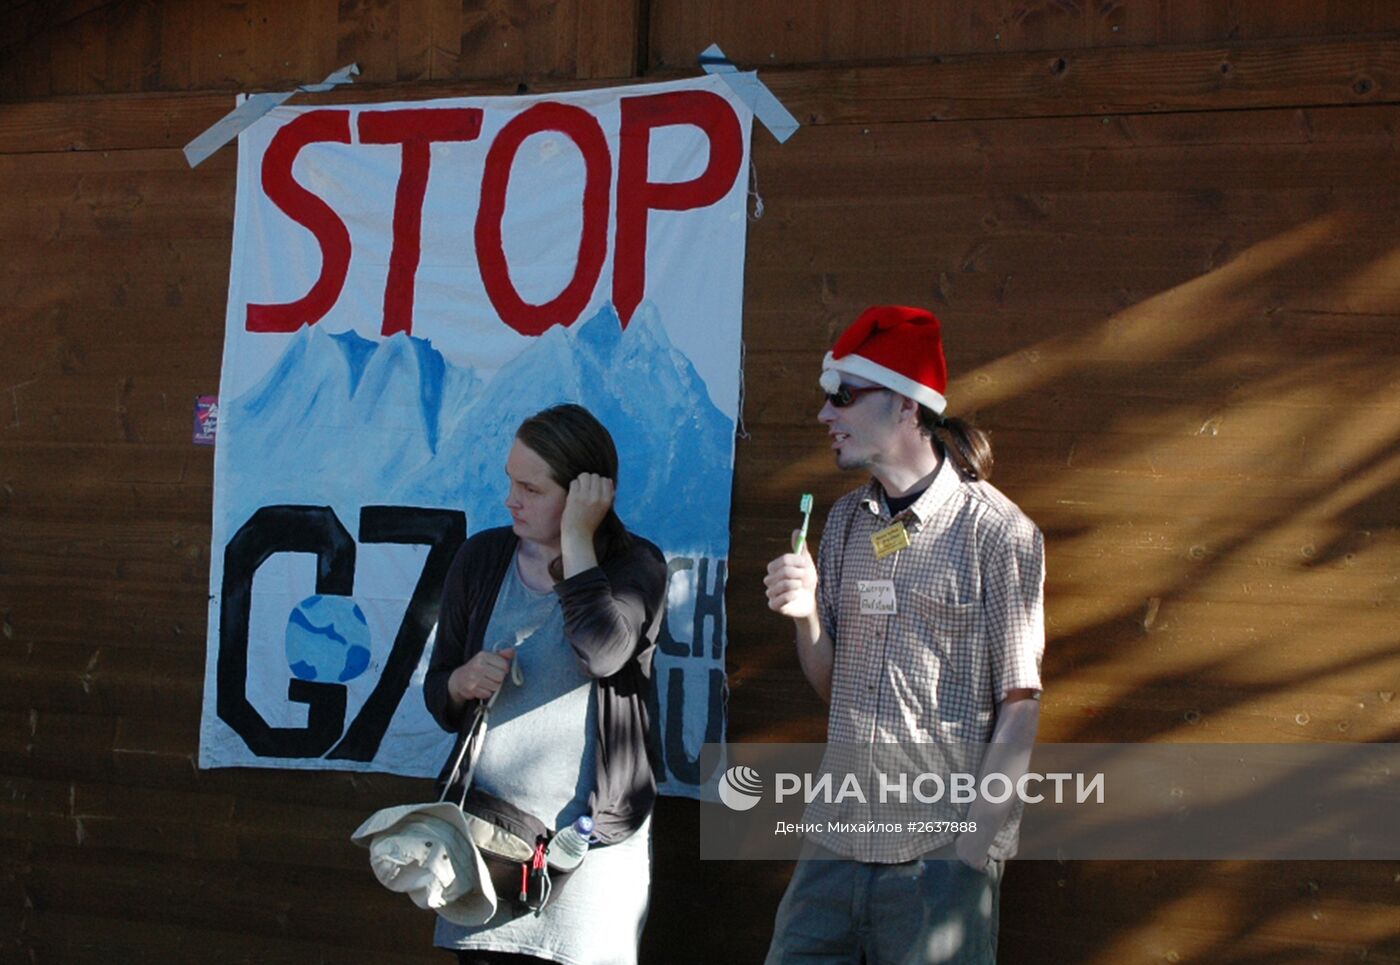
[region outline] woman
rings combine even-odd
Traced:
[[[596,845],[539,914],[521,912],[504,896],[494,917],[482,926],[462,927],[438,918],[434,944],[457,951],[462,965],[549,961],[593,965],[634,962],[647,901],[650,872],[650,815],[655,794],[647,705],[653,651],[663,613],[667,565],[656,546],[628,532],[612,508],[618,456],[610,434],[585,408],[562,404],[540,412],[520,425],[506,464],[512,526],[480,532],[467,541],[455,558],[445,584],[437,636],[424,686],[426,705],[444,729],[458,733],[483,701],[498,693],[472,783],[560,829],[586,814],[594,819]]]

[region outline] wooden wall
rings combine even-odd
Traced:
[[[816,422],[815,367],[834,334],[869,302],[930,305],[946,324],[954,408],[993,432],[1000,484],[1048,534],[1050,640],[1042,738],[1054,741],[1400,741],[1400,313],[1399,6],[1379,0],[1004,0],[693,2],[681,0],[2,0],[0,25],[0,753],[0,962],[428,962],[429,920],[376,885],[346,835],[372,809],[419,795],[421,784],[391,777],[194,768],[204,655],[212,454],[189,443],[192,397],[217,390],[234,187],[232,148],[190,171],[178,148],[228,109],[231,93],[315,80],[353,59],[364,71],[349,100],[542,90],[692,73],[694,55],[712,41],[763,76],[807,126],[784,147],[757,131],[754,155],[766,213],[750,227],[745,316],[748,438],[738,444],[730,588],[731,737],[740,740],[820,739],[824,711],[799,680],[786,626],[763,610],[760,571],[784,542],[798,491],[814,490],[823,508],[855,481],[833,470]],[[1013,864],[1004,889],[1003,962],[1400,962],[1397,863],[1117,863]],[[644,962],[759,962],[787,867],[697,862],[695,805],[667,799],[656,815],[656,880]]]

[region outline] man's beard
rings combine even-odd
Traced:
[[[837,452],[836,463],[839,469],[846,471],[869,470],[873,464],[873,459],[869,456],[848,455],[843,452]]]

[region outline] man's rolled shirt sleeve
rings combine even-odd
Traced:
[[[987,642],[991,663],[995,703],[1000,704],[1012,690],[1031,689],[1038,695],[1042,688],[1040,672],[1045,643],[1044,612],[1044,540],[1040,531],[1027,517],[1007,520],[1005,526],[995,531],[989,547],[982,579],[982,600],[986,618]]]
[[[837,541],[835,519],[837,514],[835,505],[825,524],[818,549],[818,555],[816,563],[818,576],[817,599],[818,616],[822,629],[830,639],[834,640],[840,591],[838,574],[835,569],[836,545]]]

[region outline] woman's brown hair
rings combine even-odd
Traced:
[[[594,473],[617,482],[618,458],[615,444],[606,427],[583,406],[570,403],[547,408],[526,419],[518,429],[515,438],[541,458],[548,465],[551,478],[567,491],[575,478],[584,473]],[[632,538],[614,509],[610,508],[594,534],[594,549],[600,564],[625,552],[632,544]],[[551,561],[549,571],[557,582],[563,578],[561,557]]]

